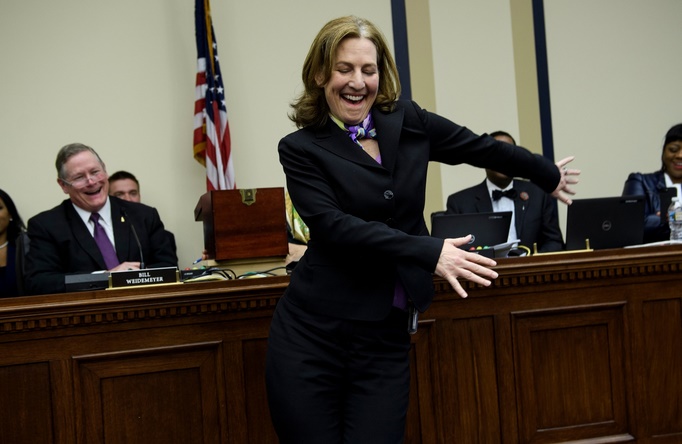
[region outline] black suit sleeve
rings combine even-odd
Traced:
[[[44,218],[31,218],[28,223],[27,232],[30,239],[30,251],[26,258],[25,288],[28,294],[36,294],[59,293],[65,292],[65,283],[64,279],[67,272],[65,265],[65,254],[68,247],[58,238],[54,236]]]
[[[559,226],[558,215],[558,211],[556,203],[550,196],[545,194],[543,203],[542,222],[539,238],[540,238],[538,250],[541,252],[547,252],[560,251],[564,249],[563,237]]]

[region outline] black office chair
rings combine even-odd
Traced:
[[[26,254],[28,253],[30,246],[30,240],[26,232],[21,231],[16,240],[16,260],[15,264],[17,284],[18,294],[19,296],[26,295],[25,288],[25,279],[24,281],[25,270]]]
[[[431,213],[431,220],[433,220],[435,216],[436,217],[443,215],[444,215],[448,212],[446,210],[442,210],[440,211],[436,211]]]

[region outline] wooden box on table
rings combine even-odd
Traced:
[[[204,246],[209,258],[216,261],[287,256],[288,246],[285,211],[284,189],[280,186],[275,188],[265,188],[210,191],[201,196],[195,210],[195,220],[203,222]]]

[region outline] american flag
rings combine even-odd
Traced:
[[[231,150],[230,136],[224,90],[220,68],[216,40],[211,18],[209,0],[196,0],[195,7],[196,41],[198,55],[195,96],[194,135],[194,158],[206,167],[207,183],[207,190],[220,190],[236,188]]]

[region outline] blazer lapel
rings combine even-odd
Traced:
[[[664,174],[662,171],[660,171],[656,173],[657,184],[656,185],[658,191],[664,191],[668,188],[667,187]]]
[[[329,151],[347,160],[374,168],[384,169],[392,171],[397,160],[401,126],[404,116],[404,110],[400,109],[387,114],[374,109],[372,110],[382,162],[378,163],[369,156],[358,146],[330,119],[326,126],[316,131],[316,144]]]
[[[402,125],[404,117],[404,110],[399,107],[396,111],[389,113],[385,113],[375,109],[372,110],[381,156],[383,167],[390,171],[393,171],[398,155],[398,150]]]
[[[328,123],[325,127],[318,129],[315,133],[316,138],[314,143],[340,157],[352,162],[362,164],[374,168],[381,168],[383,167],[379,164],[363,151],[361,147],[354,143],[350,137],[330,119]]]
[[[515,220],[517,236],[518,239],[522,239],[523,233],[524,222],[529,205],[532,198],[524,182],[519,180],[514,180],[514,186],[519,195],[514,201],[515,209]],[[526,200],[521,198],[522,192],[527,196]]]
[[[130,225],[132,221],[123,216],[123,207],[117,199],[110,198],[110,206],[117,256],[121,262],[128,260],[130,256]]]
[[[92,258],[102,270],[106,270],[107,268],[100,250],[88,228],[75,210],[71,201],[68,198],[64,203],[66,218],[74,239],[85,253]]]
[[[493,211],[492,203],[485,180],[481,184],[477,185],[474,190],[474,194],[476,201],[476,211],[480,213],[487,213]]]

